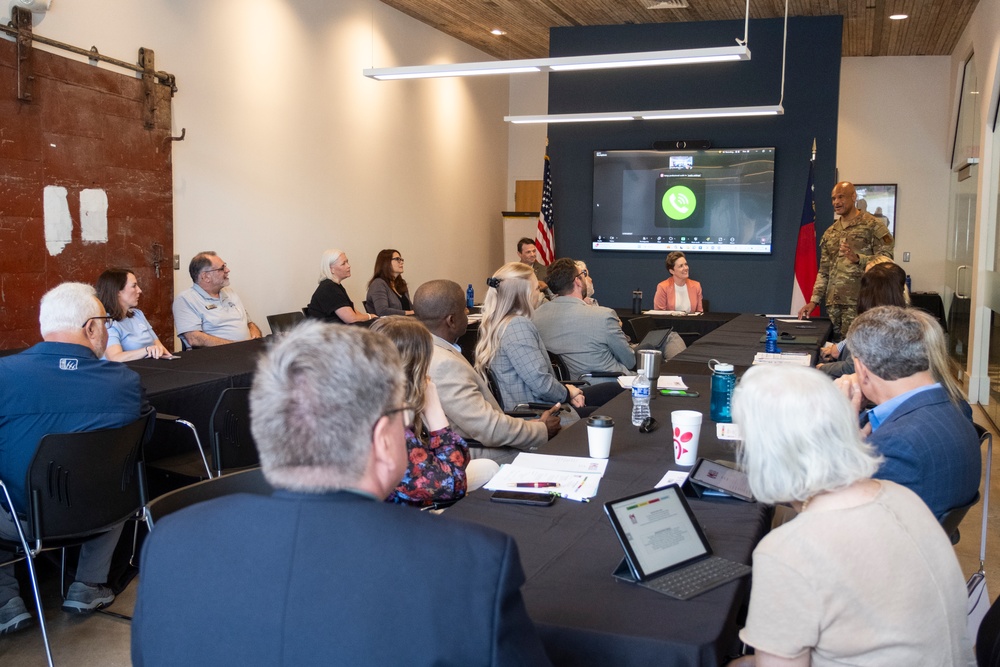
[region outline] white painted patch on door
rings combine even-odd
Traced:
[[[85,189],[80,192],[80,215],[82,238],[83,242],[107,243],[108,239],[108,199],[106,193],[103,189]]]
[[[66,188],[59,186],[45,186],[43,195],[44,231],[47,250],[51,256],[59,255],[72,238],[72,220],[68,205]]]

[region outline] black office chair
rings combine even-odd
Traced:
[[[981,497],[978,491],[972,500],[967,504],[950,509],[940,518],[940,523],[945,532],[949,537],[953,546],[960,541],[959,526],[970,509],[979,502]]]
[[[264,477],[262,470],[258,467],[225,475],[207,480],[172,491],[148,502],[144,510],[144,517],[150,530],[154,530],[154,525],[164,517],[192,505],[228,495],[243,493],[269,496],[274,490]]]
[[[189,342],[185,335],[186,334],[178,334],[178,339],[180,340],[182,347],[182,351],[188,351],[193,349],[193,346]]]
[[[0,479],[0,489],[6,502],[23,520],[15,523],[19,536],[19,541],[0,540],[3,545],[15,554],[15,558],[3,565],[26,560],[49,666],[53,664],[34,560],[40,552],[78,545],[105,532],[141,512],[144,502],[140,465],[143,442],[152,413],[150,409],[131,423],[118,428],[75,433],[49,434],[41,439],[28,471],[26,490],[29,501],[27,507],[17,507],[12,501],[6,484]],[[61,591],[65,588],[65,555],[64,551]]]
[[[978,491],[974,498],[968,504],[956,507],[949,510],[941,517],[940,523],[954,546],[960,541],[959,525],[971,508],[980,501],[981,497]],[[987,461],[991,460],[992,438],[991,433],[981,426],[977,424],[973,424],[977,432],[981,447],[986,443],[988,446],[988,454]],[[987,473],[987,481],[989,476]]]
[[[536,418],[543,412],[553,406],[542,403],[531,402],[514,406],[508,410],[504,404],[500,390],[494,374],[491,369],[486,368],[486,377],[488,388],[498,404],[506,415],[517,418],[531,419]]]
[[[223,470],[245,468],[259,465],[259,455],[250,428],[249,387],[227,388],[220,395],[212,415],[212,444],[213,466],[217,476],[221,475]]]
[[[305,318],[304,313],[297,311],[266,316],[267,321],[272,334],[276,334],[283,333],[291,329]]]
[[[647,334],[655,328],[655,322],[651,316],[638,316],[625,321],[622,328],[634,343],[639,343],[644,340]]]
[[[554,368],[559,368],[555,375],[562,383],[577,386],[584,386],[591,383],[585,378],[616,378],[624,375],[620,372],[602,371],[593,371],[583,374],[580,378],[572,379],[571,373],[560,355],[548,352],[550,360],[554,360],[555,364]]]

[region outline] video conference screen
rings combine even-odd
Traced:
[[[599,250],[669,251],[768,254],[771,250],[774,179],[774,147],[674,151],[594,151],[594,191],[592,233],[592,249]]]

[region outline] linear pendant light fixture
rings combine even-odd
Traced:
[[[774,105],[708,108],[686,109],[576,113],[504,116],[504,121],[517,124],[608,122],[615,122],[641,120],[665,120],[773,116],[784,115],[783,103],[787,42],[788,0],[785,0],[784,26],[782,50],[782,64],[779,102]],[[747,1],[746,25],[749,21],[749,0]]]
[[[750,60],[751,56],[749,48],[743,43],[736,46],[656,51],[531,59],[383,68],[368,68],[363,70],[364,76],[380,80],[452,77],[550,71],[574,71],[671,65]]]

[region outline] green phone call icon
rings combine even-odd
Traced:
[[[691,216],[694,212],[698,203],[695,193],[688,187],[684,185],[676,185],[671,187],[664,193],[661,201],[661,205],[664,212],[668,217],[674,220],[684,220]]]

